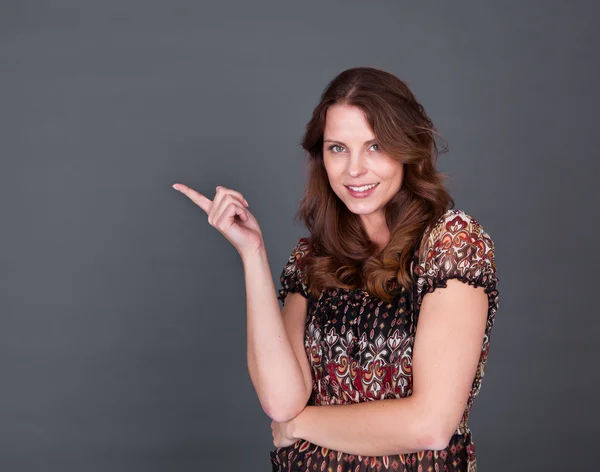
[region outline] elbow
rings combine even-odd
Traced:
[[[295,417],[299,412],[295,412],[291,410],[286,410],[282,409],[278,410],[270,410],[264,409],[265,413],[274,421],[280,423],[288,421]]]
[[[443,450],[447,448],[449,444],[453,434],[449,434],[444,431],[439,431],[440,428],[436,428],[439,430],[432,430],[426,439],[426,446],[423,450],[431,450],[436,451]]]
[[[280,423],[290,420],[296,416],[303,410],[304,406],[294,405],[282,405],[275,407],[264,405],[262,410],[273,420]]]
[[[297,416],[307,405],[308,399],[305,395],[293,397],[289,397],[275,401],[267,401],[262,404],[263,410],[271,419],[277,422],[283,422],[288,421]]]
[[[458,423],[454,419],[455,414],[451,414],[429,405],[419,409],[422,413],[417,435],[417,442],[416,447],[418,451],[427,450],[439,451],[447,448],[455,432]]]
[[[419,451],[428,450],[437,451],[446,449],[450,442],[454,432],[450,432],[446,429],[433,425],[428,427],[426,426],[423,428],[421,434],[418,436],[416,448]]]

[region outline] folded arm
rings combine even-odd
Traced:
[[[487,318],[488,300],[483,287],[474,287],[455,279],[449,279],[445,288],[437,288],[423,297],[413,352],[413,394],[407,398],[380,400],[348,405],[309,406],[289,422],[290,435],[295,439],[303,439],[330,449],[358,455],[373,456],[409,453],[424,450],[439,450],[445,448],[462,418],[480,357]]]

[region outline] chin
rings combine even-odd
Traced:
[[[346,206],[351,212],[356,214],[365,215],[373,213],[377,211],[379,207],[375,206],[369,205],[370,206],[358,204],[350,202],[350,204],[343,202],[347,205]]]

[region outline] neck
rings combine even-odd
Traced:
[[[377,245],[381,250],[388,244],[390,237],[390,232],[384,216],[380,215],[368,215],[368,217],[362,215],[361,220],[369,239]]]

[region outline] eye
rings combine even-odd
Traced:
[[[339,145],[335,144],[331,145],[328,148],[329,151],[333,151],[335,153],[341,152],[342,151],[337,151],[333,149],[338,148],[344,149],[343,148],[343,147]]]
[[[379,151],[380,149],[379,150],[379,145],[377,144],[373,144],[372,147],[375,146],[378,148],[375,150]]]

